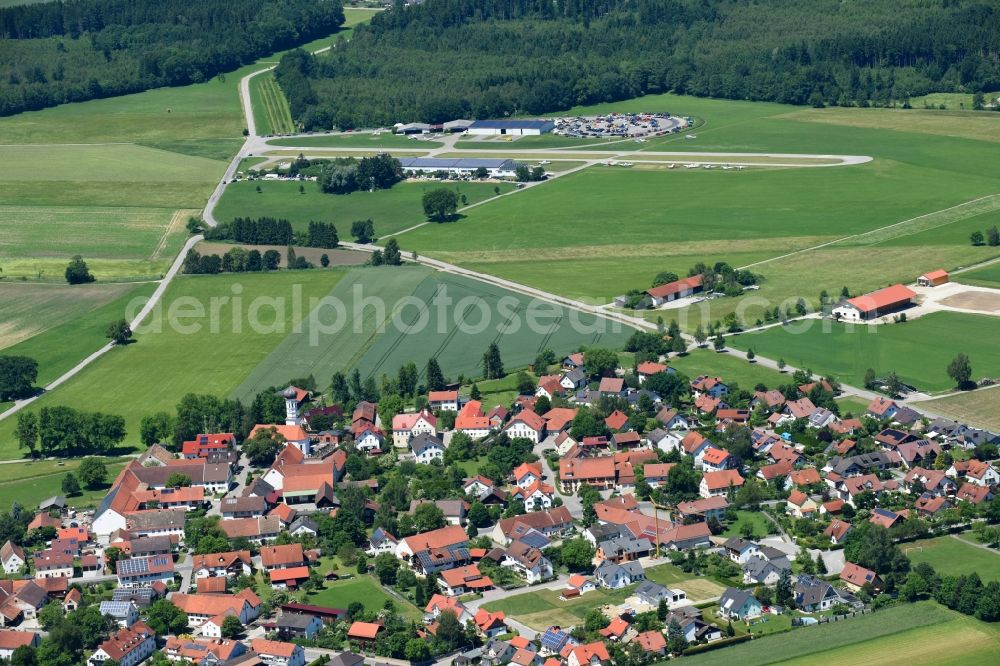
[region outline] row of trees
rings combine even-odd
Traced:
[[[205,239],[210,240],[232,240],[237,242],[258,245],[289,245],[294,242],[295,236],[291,223],[286,219],[278,219],[270,217],[252,218],[237,217],[231,222],[225,222],[205,231]]]
[[[830,0],[796,0],[778,3],[747,3],[740,0],[611,0],[596,2],[517,0],[446,0],[395,8],[356,28],[352,38],[320,59],[298,51],[284,56],[275,73],[296,119],[307,129],[383,126],[402,121],[442,122],[456,118],[531,115],[665,92],[734,99],[766,100],[805,105],[887,105],[933,91],[996,90],[1000,85],[1000,60],[995,36],[1000,30],[1000,14],[976,0],[923,3],[900,13],[894,0],[882,0],[848,5]]]
[[[978,230],[971,233],[970,237],[970,241],[973,246],[980,246],[987,245],[991,247],[1000,246],[1000,230],[997,226],[993,226],[986,230],[985,237],[983,232]]]
[[[133,93],[152,88],[201,82],[280,50],[287,49],[334,32],[345,20],[339,1],[277,0],[262,5],[256,0],[205,0],[194,3],[183,0],[139,0],[125,3],[114,0],[76,0],[72,2],[52,2],[0,8],[0,40],[5,44],[0,60],[0,116],[66,103]]]
[[[63,456],[107,453],[123,441],[126,435],[124,417],[96,412],[83,412],[67,406],[42,407],[37,413],[23,411],[18,413],[15,434],[21,448],[26,449],[32,457],[40,454],[47,456]]]

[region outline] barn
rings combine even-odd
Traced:
[[[845,321],[867,321],[909,307],[917,294],[904,285],[896,284],[874,292],[846,300],[832,310],[833,317]]]
[[[949,282],[950,278],[948,272],[942,269],[931,271],[919,277],[917,281],[919,286],[924,287],[935,287]]]
[[[470,124],[467,131],[471,135],[494,136],[502,135],[521,136],[538,136],[553,131],[556,125],[552,120],[479,120]]]

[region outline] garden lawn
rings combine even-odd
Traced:
[[[1000,430],[1000,387],[955,394],[925,402],[919,404],[923,407],[951,418],[996,431]]]
[[[567,601],[560,600],[561,590],[551,590],[545,589],[528,592],[501,600],[486,603],[482,607],[490,611],[502,610],[506,614],[534,629],[542,631],[553,625],[569,627],[581,624],[589,611],[608,604],[619,604],[631,594],[633,587],[621,590],[609,591],[598,589]]]
[[[314,594],[307,595],[305,603],[329,607],[347,609],[350,604],[356,602],[362,603],[368,612],[377,612],[382,609],[385,600],[392,600],[401,614],[410,620],[419,621],[423,615],[420,610],[411,604],[389,595],[382,588],[374,579],[365,575],[357,575],[353,578],[330,583],[322,590]]]
[[[741,349],[753,348],[759,355],[771,358],[783,358],[793,367],[808,368],[818,375],[831,375],[849,384],[862,386],[866,368],[873,368],[880,377],[894,370],[905,383],[911,384],[923,391],[943,391],[954,387],[954,381],[947,376],[946,367],[957,353],[964,352],[970,357],[975,378],[1000,375],[1000,348],[995,343],[998,319],[988,316],[942,312],[927,315],[903,324],[890,324],[874,326],[842,324],[838,322],[811,320],[728,338],[728,344]]]
[[[913,564],[925,562],[931,565],[940,575],[966,575],[976,572],[985,583],[992,581],[1000,581],[1000,551],[984,549],[950,536],[937,537],[939,538],[920,540],[900,545]],[[971,541],[971,536],[960,535],[964,539]]]
[[[758,539],[773,533],[775,531],[772,523],[760,512],[746,511],[737,511],[738,516],[737,520],[728,526],[722,535],[728,538],[735,536],[742,536],[742,532],[744,525],[749,524],[753,526],[754,532],[752,539]]]
[[[839,622],[795,629],[789,633],[765,637],[734,646],[683,658],[694,666],[739,664],[749,666],[778,663],[823,664],[856,663],[940,664],[979,663],[997,650],[997,635],[994,627],[950,611],[931,602],[922,602],[917,604],[905,604],[870,615],[861,616]]]
[[[37,385],[44,386],[73,367],[81,360],[107,343],[106,328],[111,322],[130,317],[128,305],[133,299],[148,298],[155,289],[155,284],[74,285],[0,284],[0,299],[6,304],[0,328],[12,331],[6,339],[21,341],[2,349],[2,354],[32,357],[39,363]],[[9,312],[5,311],[8,305],[13,309]]]
[[[501,405],[506,407],[512,404],[519,394],[517,387],[517,376],[518,372],[508,369],[508,375],[502,379],[477,381],[476,384],[481,394],[481,401],[486,412],[494,406]],[[468,393],[471,388],[470,383],[463,388],[464,393]],[[530,371],[528,375],[533,379],[537,379]]]
[[[85,411],[100,411],[124,416],[128,433],[124,445],[137,445],[141,417],[162,410],[171,412],[186,393],[210,393],[225,398],[282,340],[307,311],[308,298],[326,296],[344,273],[338,270],[313,270],[276,273],[178,277],[171,285],[163,301],[137,333],[134,343],[106,354],[56,390],[44,396],[27,408],[33,411],[45,406],[66,405]],[[20,457],[13,434],[16,418],[0,421],[0,459]],[[242,294],[235,316],[233,303],[220,299]],[[218,317],[210,317],[215,298]]]
[[[218,220],[228,221],[236,217],[254,217],[269,216],[288,219],[297,230],[306,230],[309,221],[335,222],[342,240],[351,240],[350,228],[353,221],[371,218],[374,222],[376,234],[384,237],[427,221],[422,209],[422,197],[425,192],[443,187],[453,188],[471,204],[494,196],[494,184],[478,183],[449,184],[432,182],[406,182],[397,184],[393,189],[337,195],[323,193],[316,182],[270,181],[243,181],[229,184],[214,213]],[[458,223],[433,225],[459,231]],[[411,250],[408,235],[400,240],[401,247]],[[501,185],[501,191],[509,191],[513,186]],[[299,193],[300,184],[305,190]],[[259,185],[261,192],[255,191]]]
[[[685,572],[671,564],[661,564],[646,570],[647,579],[668,587],[681,589],[687,593],[688,599],[695,603],[720,596],[724,590],[724,586],[708,578],[696,576]]]

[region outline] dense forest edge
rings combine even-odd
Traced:
[[[340,0],[199,0],[70,0],[0,8],[0,116],[72,102],[122,95],[165,86],[178,86],[205,81],[280,50],[291,48],[334,32],[345,20]]]
[[[398,2],[328,54],[318,58],[297,50],[284,56],[275,73],[302,130],[382,126],[405,121],[441,122],[457,118],[481,118],[550,113],[581,105],[623,100],[666,91],[697,96],[821,106],[885,106],[933,92],[972,92],[1000,89],[1000,4],[978,0],[774,0],[754,3],[738,0],[430,0],[408,7]]]

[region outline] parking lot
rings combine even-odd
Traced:
[[[577,138],[632,138],[639,139],[677,132],[689,126],[692,119],[661,113],[614,113],[609,115],[566,117],[556,119],[556,127],[553,134]]]

